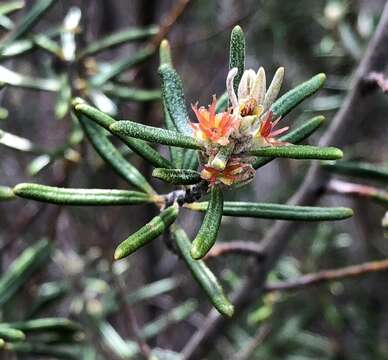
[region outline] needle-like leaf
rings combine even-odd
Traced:
[[[276,146],[260,147],[253,149],[249,151],[250,154],[256,156],[273,157],[277,157],[299,159],[315,159],[330,160],[334,160],[342,158],[343,154],[341,150],[337,148],[333,147],[320,147],[305,145],[290,145],[286,146]]]
[[[353,211],[349,208],[337,207],[321,207],[299,206],[293,206],[281,204],[263,203],[226,201],[223,207],[223,215],[226,216],[247,217],[271,219],[307,221],[326,221],[347,219],[353,215]],[[208,202],[199,202],[184,205],[192,210],[205,212],[208,206]]]
[[[184,230],[174,225],[172,229],[172,236],[184,261],[195,279],[204,291],[215,308],[224,316],[231,317],[234,312],[234,307],[227,298],[221,286],[216,277],[206,265],[203,260],[195,260],[192,258],[190,253],[191,243]]]
[[[132,137],[151,142],[165,145],[172,146],[187,148],[192,149],[201,149],[202,147],[200,143],[193,137],[184,135],[174,131],[158,128],[141,124],[127,120],[119,121],[112,124],[109,128],[111,132],[118,135],[122,135]]]
[[[241,27],[237,25],[233,29],[231,33],[230,44],[230,52],[229,65],[229,69],[235,68],[239,69],[238,70],[237,74],[234,79],[234,88],[236,95],[238,91],[238,86],[244,71],[245,65],[245,36],[243,31]]]
[[[88,119],[82,114],[80,114],[79,119],[83,127],[86,134],[94,147],[101,157],[124,179],[137,188],[149,194],[154,194],[155,192],[149,183],[139,171],[130,162],[126,160],[117,148],[113,145],[104,132],[103,128]]]
[[[283,136],[278,140],[292,143],[299,143],[307,138],[313,133],[324,123],[325,119],[323,116],[316,116],[303,124],[297,128]],[[266,164],[275,159],[267,157],[263,158],[258,157],[254,162],[252,166],[256,169]]]
[[[322,162],[322,166],[326,169],[332,172],[343,175],[348,175],[354,177],[363,178],[371,180],[381,181],[388,184],[388,166],[372,164],[371,163],[351,161],[328,161],[326,162]]]
[[[135,41],[144,39],[157,34],[159,29],[156,25],[144,28],[134,28],[132,27],[124,29],[109,35],[91,43],[79,54],[78,59],[81,59],[112,48],[123,44]]]
[[[313,94],[317,91],[323,86],[326,79],[326,74],[320,73],[303,83],[294,88],[286,93],[273,103],[271,107],[272,112],[274,113],[275,117],[283,117],[305,99]]]
[[[20,197],[48,203],[84,206],[99,205],[135,205],[153,202],[159,200],[156,196],[134,191],[112,189],[114,190],[102,189],[84,189],[62,188],[30,183],[22,183],[15,186],[13,190],[16,195]]]
[[[192,243],[191,250],[190,252],[192,257],[197,260],[205,256],[214,244],[216,240],[221,222],[223,211],[223,197],[222,190],[217,186],[213,186],[211,189],[210,202],[209,200],[204,220],[198,233]]]
[[[166,107],[177,130],[183,134],[189,136],[194,132],[190,125],[189,117],[187,112],[183,89],[182,82],[177,72],[168,64],[164,63],[158,68],[162,86],[162,94]]]
[[[152,176],[162,180],[168,183],[179,185],[187,185],[199,183],[201,180],[201,176],[197,171],[185,169],[171,169],[157,168],[153,170]]]
[[[121,243],[117,247],[114,254],[114,259],[118,260],[130,255],[137,250],[153,240],[164,232],[176,219],[180,210],[174,205],[162,211],[159,215],[155,217],[148,223],[141,228]]]

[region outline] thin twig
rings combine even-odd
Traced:
[[[271,325],[268,323],[264,323],[266,324],[261,325],[255,336],[252,339],[242,350],[235,355],[234,359],[237,360],[247,360],[252,359],[252,355],[258,346],[262,344],[267,338],[271,332]]]
[[[378,261],[366,262],[361,264],[355,265],[333,270],[325,270],[301,276],[294,280],[274,283],[265,286],[265,291],[269,292],[276,291],[288,291],[302,289],[323,283],[349,278],[362,276],[371,273],[379,272],[388,270],[388,259]]]
[[[386,78],[385,77],[383,73],[374,71],[367,75],[365,79],[365,82],[371,86],[371,88],[380,88],[384,93],[388,93],[388,79]]]
[[[384,202],[388,204],[388,192],[382,189],[377,188],[373,186],[355,183],[333,179],[329,181],[327,187],[327,191],[343,195],[350,195],[372,199],[377,201]]]
[[[153,37],[151,41],[151,45],[156,49],[160,43],[165,37],[167,35],[178,19],[183,13],[186,8],[189,4],[191,0],[178,0],[174,5],[169,12],[164,18],[160,26],[159,32]]]
[[[126,300],[126,292],[125,288],[120,279],[113,275],[113,278],[117,292],[119,302],[123,308],[126,317],[131,327],[132,332],[136,342],[138,344],[139,350],[142,355],[145,359],[149,359],[151,354],[151,349],[141,336],[140,328],[138,324],[137,320],[132,309],[129,305]]]
[[[264,260],[264,254],[260,245],[255,242],[251,241],[231,241],[233,242],[221,243],[216,243],[212,248],[207,254],[204,259],[205,260],[225,255],[232,254],[250,255],[255,257],[260,260]]]
[[[352,86],[341,108],[332,121],[326,133],[319,143],[320,147],[330,145],[339,146],[343,144],[349,129],[349,124],[355,127],[354,120],[361,110],[366,111],[364,99],[365,76],[373,71],[383,72],[388,60],[388,47],[384,44],[388,44],[388,2],[386,2],[379,24],[363,58],[356,71]],[[235,307],[235,314],[240,314],[252,301],[256,301],[258,297],[263,291],[267,275],[271,270],[286,249],[288,244],[299,225],[295,222],[277,222],[271,228],[262,241],[263,246],[266,256],[265,260],[259,264],[249,273],[240,289],[233,294],[233,300]],[[209,342],[215,342],[225,328],[226,320],[213,309],[209,314],[201,328],[190,339],[183,350],[183,356],[184,360],[199,358],[209,349]],[[330,178],[320,169],[319,164],[313,164],[309,169],[304,181],[292,198],[287,203],[291,205],[301,205],[314,204],[319,198],[326,183]]]

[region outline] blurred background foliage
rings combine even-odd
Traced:
[[[26,251],[32,251],[43,237],[54,240],[54,245],[30,270],[14,274],[18,279],[7,298],[0,299],[1,323],[27,322],[32,319],[72,319],[71,331],[25,331],[26,341],[13,343],[11,350],[1,353],[1,359],[39,359],[43,355],[54,358],[97,359],[125,359],[140,358],[139,345],[144,341],[153,349],[156,359],[179,358],[179,353],[195,330],[200,327],[210,306],[177,257],[158,240],[138,251],[136,255],[111,265],[116,239],[123,238],[154,216],[148,204],[133,208],[119,207],[63,207],[19,200],[0,204],[1,285],[6,287],[11,266]],[[359,62],[381,14],[384,2],[379,0],[308,0],[288,1],[229,0],[217,1],[193,0],[172,28],[168,36],[172,49],[175,67],[182,77],[188,103],[208,104],[212,94],[222,95],[228,67],[228,42],[231,30],[236,23],[242,25],[248,38],[247,68],[264,66],[271,75],[279,65],[286,68],[284,92],[318,72],[325,72],[328,77],[324,90],[290,115],[285,122],[298,123],[316,113],[325,114],[328,123],[339,108],[350,85],[351,74]],[[291,293],[269,293],[252,304],[246,312],[233,320],[214,340],[208,359],[388,359],[388,320],[386,274],[380,273],[360,279],[332,283]],[[9,85],[0,94],[0,129],[30,140],[41,149],[52,149],[57,154],[43,167],[40,151],[21,151],[0,143],[0,184],[10,186],[26,181],[88,188],[125,188],[126,184],[105,165],[88,143],[82,141],[67,112],[58,108],[58,93]],[[387,256],[388,248],[381,225],[385,207],[361,199],[340,197],[333,194],[322,198],[322,204],[349,206],[355,210],[354,218],[341,222],[304,225],[294,238],[287,252],[270,275],[270,279],[287,280],[302,274],[329,268],[335,268]],[[175,1],[84,0],[80,1],[57,1],[33,28],[33,33],[47,35],[61,23],[72,6],[78,6],[82,13],[82,27],[86,44],[126,27],[147,28],[161,23]],[[366,111],[360,108],[346,136],[345,159],[382,164],[388,162],[386,112],[387,108],[386,95],[379,93],[371,98]],[[122,87],[149,90],[152,96],[145,101],[117,96],[109,104],[121,117],[156,126],[162,125],[163,112],[158,100],[157,54],[123,75],[119,81]],[[249,186],[227,194],[228,199],[284,202],[303,179],[307,163],[278,159],[261,170]],[[39,47],[15,57],[2,56],[0,65],[30,77],[60,79],[61,67],[50,52]],[[225,217],[219,240],[259,240],[271,226],[271,221]],[[223,281],[228,291],[236,289],[250,263],[244,256],[227,256],[209,260],[210,265]],[[136,55],[147,38],[110,49],[90,59],[102,68],[115,62]],[[5,35],[27,10],[0,16],[0,32]],[[192,236],[199,225],[200,215],[187,212],[182,223]],[[147,175],[152,169],[135,155],[124,153]],[[151,183],[159,192],[172,190],[154,178]],[[29,9],[35,2],[26,0]],[[318,139],[324,128],[311,141]]]

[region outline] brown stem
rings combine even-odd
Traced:
[[[151,349],[142,337],[140,333],[140,329],[136,318],[134,313],[132,309],[129,305],[126,300],[126,290],[120,279],[113,275],[113,278],[117,292],[119,302],[124,310],[125,317],[128,321],[131,327],[132,333],[139,348],[139,350],[144,359],[149,359],[151,354]]]
[[[271,325],[268,323],[264,323],[266,324],[261,325],[255,336],[252,339],[240,352],[235,355],[235,359],[238,360],[247,360],[252,359],[252,355],[257,347],[263,343],[271,333]]]
[[[388,47],[384,44],[388,44],[388,2],[386,2],[379,24],[363,58],[356,71],[352,86],[341,108],[332,121],[326,133],[319,143],[321,147],[330,145],[341,146],[349,133],[348,128],[350,123],[354,128],[356,115],[360,113],[361,109],[366,110],[364,93],[366,75],[373,71],[383,71],[388,59]],[[292,236],[298,228],[298,222],[282,222],[276,221],[262,241],[264,251],[266,255],[265,261],[261,262],[246,278],[244,284],[233,294],[233,300],[235,307],[235,314],[240,314],[252,301],[256,301],[258,297],[263,291],[267,275],[284,252]],[[203,325],[190,339],[183,350],[183,356],[184,360],[198,358],[209,350],[209,340],[214,343],[217,337],[221,335],[225,327],[226,320],[213,309],[209,314]],[[291,205],[301,205],[314,204],[319,198],[329,178],[315,162],[310,168],[304,181],[292,198],[287,203]]]
[[[231,241],[233,242],[221,243],[216,243],[212,248],[207,254],[204,259],[205,260],[225,255],[232,254],[250,255],[254,256],[259,260],[263,260],[265,255],[262,250],[261,246],[255,242],[251,241]]]
[[[317,285],[328,282],[366,275],[366,274],[388,270],[388,258],[386,260],[367,262],[361,264],[355,265],[333,270],[325,270],[310,274],[304,275],[294,280],[274,283],[265,286],[265,291],[269,292],[276,291],[289,291],[293,290],[304,289],[307,287]]]
[[[178,0],[174,5],[169,12],[164,18],[160,26],[159,32],[155,35],[151,41],[151,45],[156,48],[169,32],[178,19],[183,13],[186,8],[189,4],[191,0]]]

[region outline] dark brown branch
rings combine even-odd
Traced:
[[[231,254],[235,254],[248,255],[254,256],[260,260],[264,259],[264,254],[260,245],[255,242],[251,241],[231,241],[233,242],[221,243],[216,243],[208,253],[203,260],[206,260],[220,256]]]
[[[365,76],[373,71],[380,72],[384,70],[388,60],[388,14],[388,2],[386,2],[379,24],[363,58],[356,71],[352,86],[341,108],[332,121],[326,133],[319,142],[319,146],[341,146],[346,138],[349,124],[355,125],[356,114],[366,110],[364,98]],[[241,288],[232,296],[235,307],[235,314],[239,314],[254,300],[263,292],[267,275],[284,252],[292,236],[298,228],[298,222],[282,222],[276,221],[262,241],[263,247],[266,257],[263,262],[250,272]],[[183,350],[183,356],[184,360],[199,358],[208,350],[209,341],[214,342],[217,336],[221,334],[221,329],[225,329],[226,320],[213,309],[209,314],[202,327],[191,338]],[[319,198],[326,183],[329,179],[328,175],[323,173],[318,164],[314,163],[310,168],[304,181],[292,198],[287,203],[291,205],[310,205],[315,203]]]
[[[384,271],[388,271],[388,259],[385,260],[369,262],[333,270],[325,270],[315,273],[304,275],[294,280],[269,284],[265,286],[265,291],[269,292],[274,291],[289,291],[301,289],[320,284],[337,280],[342,280],[348,278],[357,277],[372,273]]]
[[[384,202],[388,204],[388,192],[384,190],[372,186],[361,184],[343,181],[335,179],[331,179],[327,185],[327,191],[343,195],[350,195],[372,199],[374,199],[377,201]]]
[[[252,359],[252,355],[257,347],[263,343],[271,333],[271,325],[268,323],[264,323],[266,324],[261,325],[255,336],[252,339],[240,352],[236,354],[234,358],[237,360],[247,360]]]
[[[388,93],[388,79],[386,78],[385,77],[383,73],[377,72],[373,71],[375,72],[372,72],[366,76],[365,81],[366,85],[370,86],[370,89],[376,89],[380,88],[384,93]]]
[[[151,41],[151,45],[157,48],[162,40],[163,40],[173,26],[189,4],[191,0],[178,0],[174,5],[169,12],[164,18],[163,22],[161,23],[159,32],[155,35]]]

